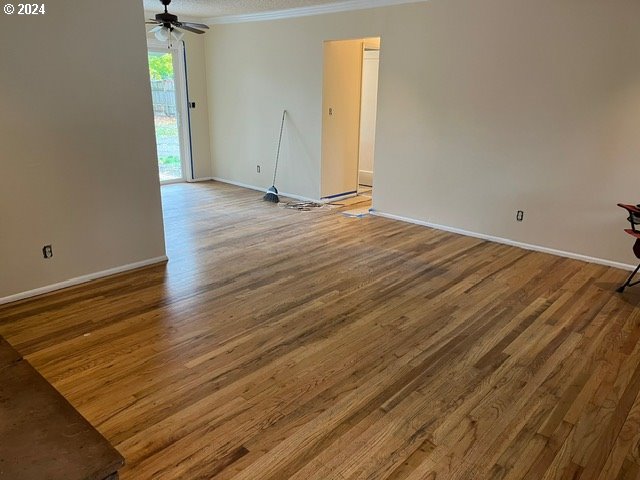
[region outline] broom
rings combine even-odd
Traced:
[[[278,191],[275,185],[278,165],[281,143],[286,112],[286,110],[283,110],[281,125],[278,144],[274,173],[272,186],[267,189],[266,193],[263,198],[264,201],[275,203],[279,203]]]

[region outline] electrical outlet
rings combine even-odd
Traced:
[[[43,256],[45,259],[49,259],[53,257],[52,245],[45,245],[42,250]]]
[[[258,174],[261,173],[261,169],[260,165],[257,165],[257,172]]]
[[[524,217],[524,211],[518,210],[517,212],[516,219],[518,222],[522,222]]]

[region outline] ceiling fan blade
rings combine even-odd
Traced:
[[[180,22],[177,22],[173,23],[174,26],[196,34],[204,34],[205,32],[181,23]]]
[[[209,26],[204,24],[189,22],[181,22],[183,26],[184,25],[189,26],[193,28],[202,29],[209,29]]]
[[[157,21],[153,21],[149,20],[151,21],[146,21],[145,24],[150,25],[160,25],[161,23]]]

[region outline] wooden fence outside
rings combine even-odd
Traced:
[[[172,117],[177,115],[175,84],[172,78],[165,80],[152,80],[151,85],[154,113],[155,115],[168,116]]]

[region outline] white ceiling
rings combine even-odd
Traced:
[[[346,3],[344,0],[339,1],[335,0],[173,0],[169,8],[169,12],[187,17],[198,18],[208,18],[232,15],[240,15],[251,14],[305,7],[311,7],[321,5]],[[162,11],[163,7],[160,0],[144,0],[144,7],[147,12],[158,12]]]

